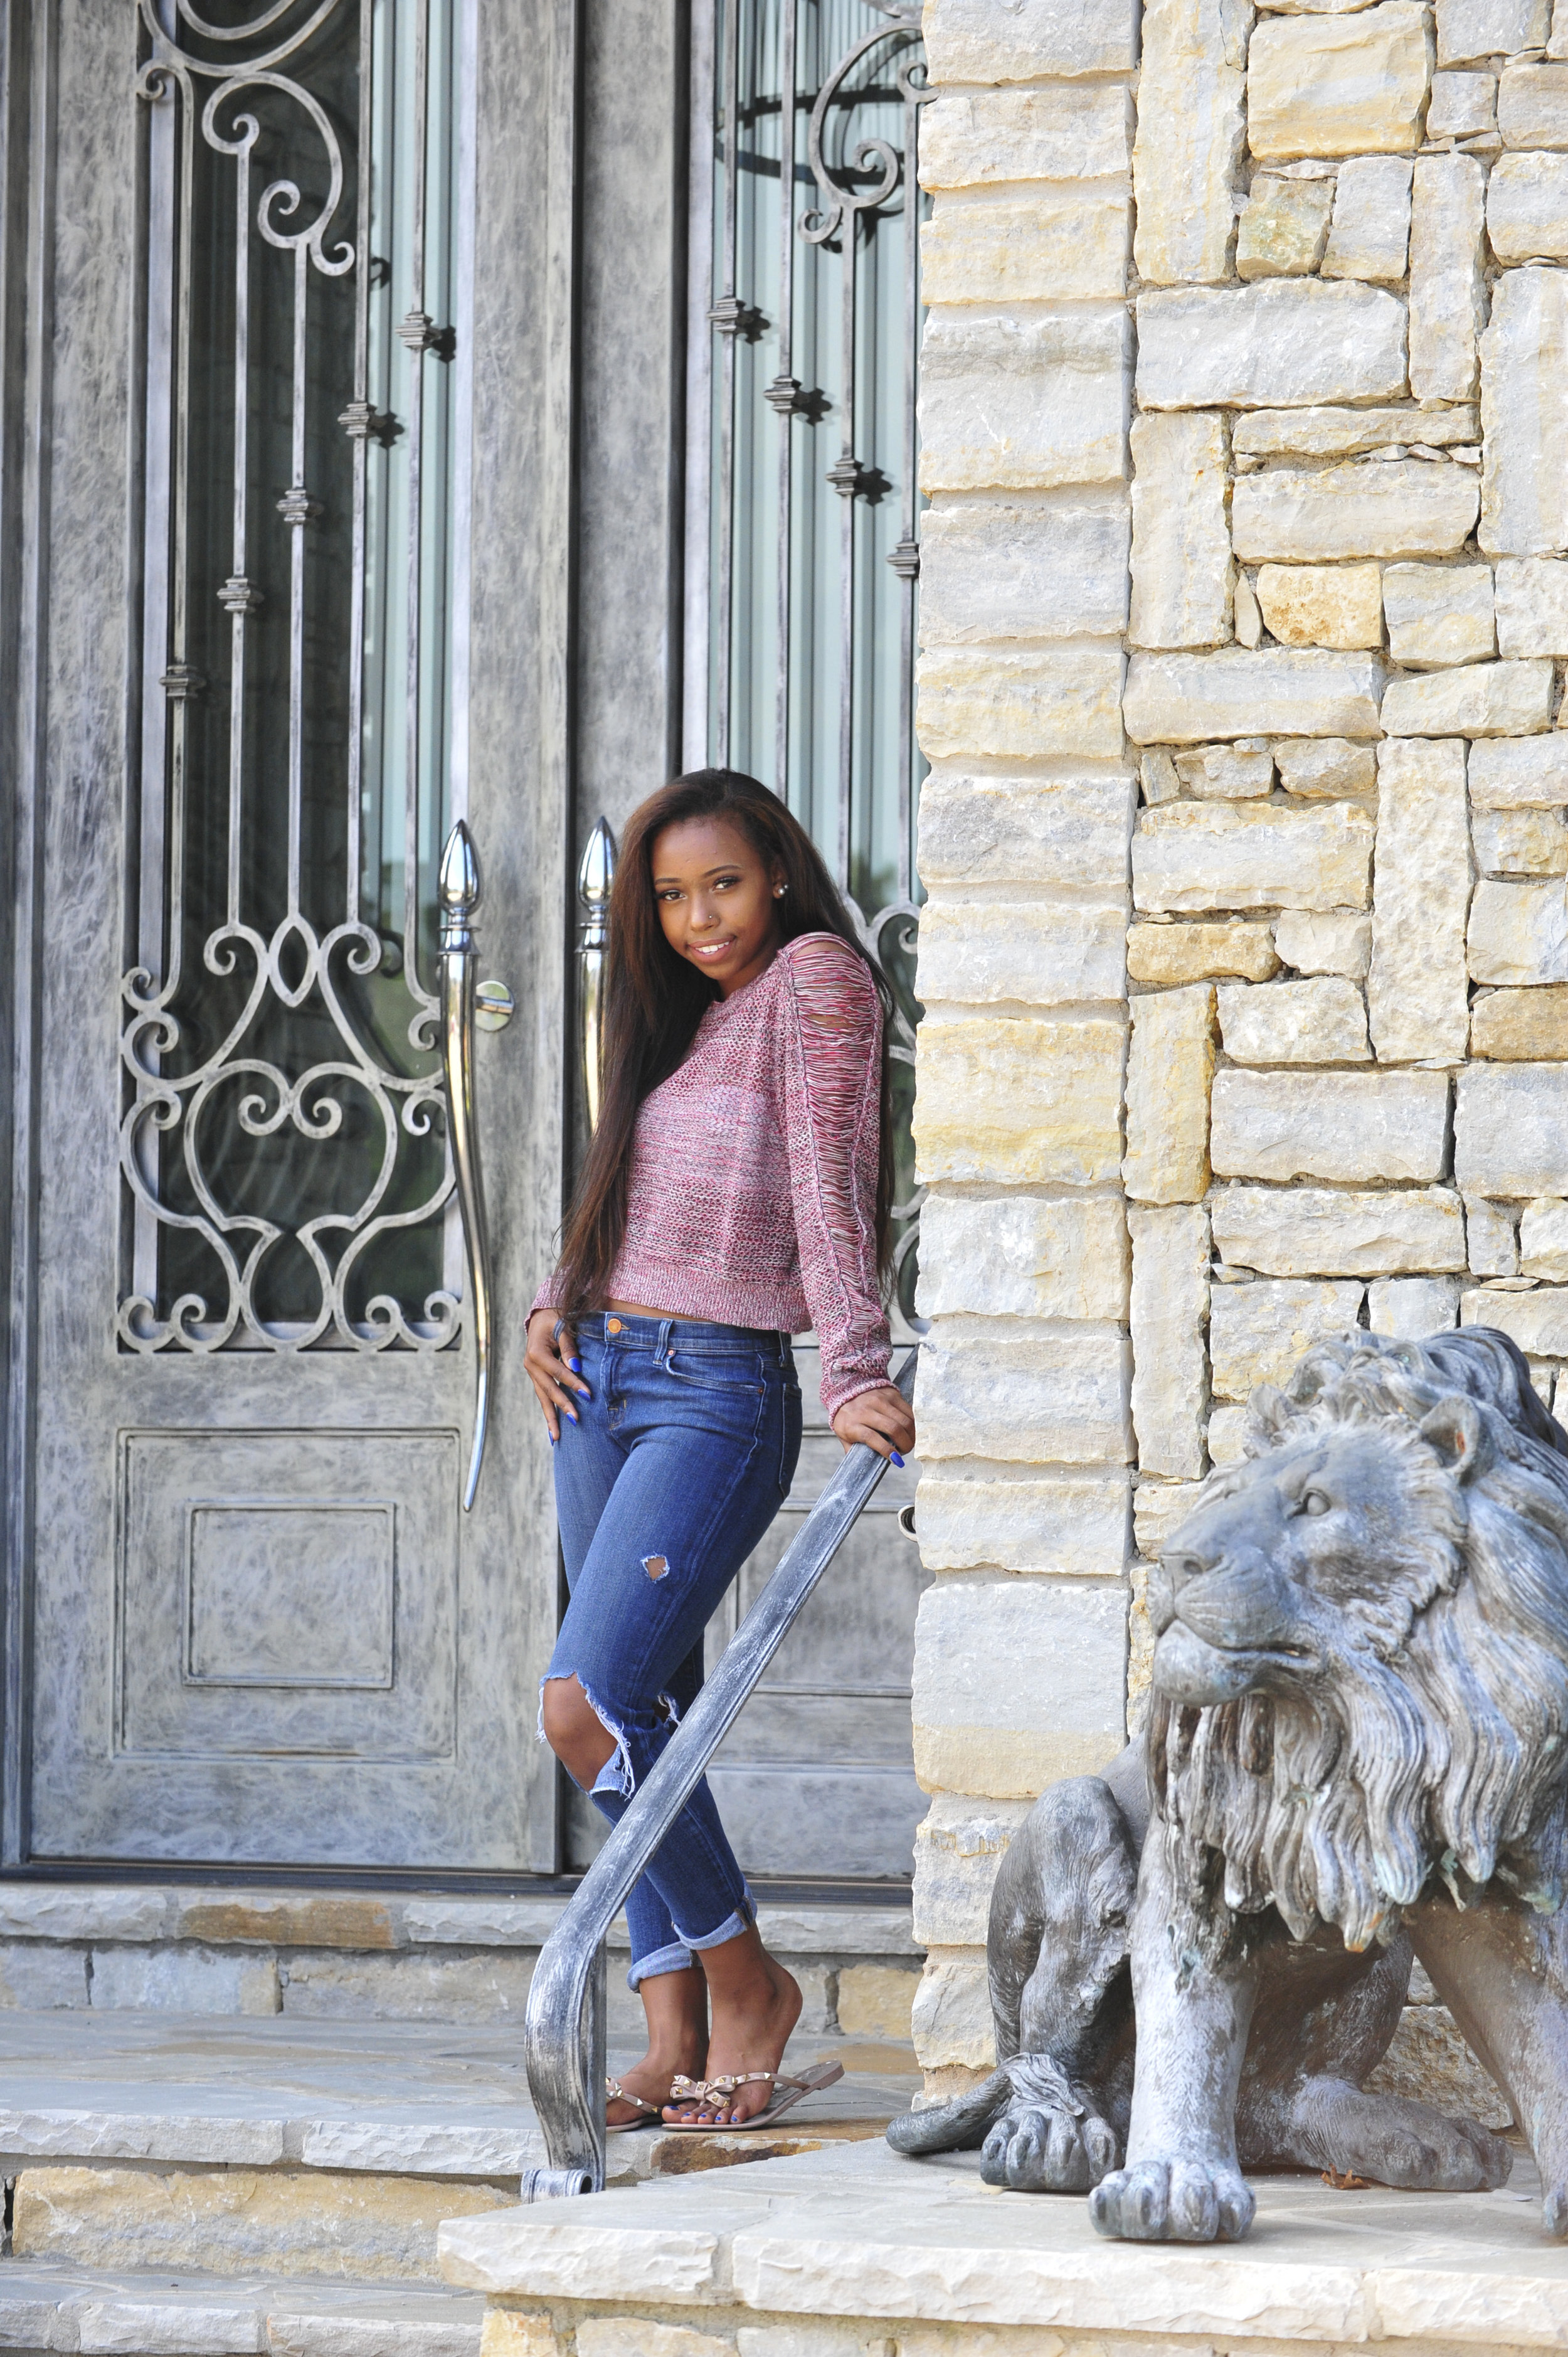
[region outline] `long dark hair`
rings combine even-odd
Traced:
[[[726,769],[704,769],[674,779],[642,802],[627,823],[610,899],[600,1118],[564,1224],[559,1266],[561,1304],[568,1312],[599,1308],[625,1235],[628,1172],[638,1112],[647,1095],[680,1066],[717,990],[664,937],[652,889],[653,843],[663,829],[692,819],[720,817],[736,825],[788,888],[777,905],[783,941],[816,931],[835,934],[865,963],[883,1006],[885,1036],[876,1218],[877,1259],[885,1277],[888,1267],[892,1171],[886,1039],[892,996],[880,969],[865,951],[823,861],[802,827],[779,798],[756,779]]]

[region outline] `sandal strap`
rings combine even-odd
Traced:
[[[648,2112],[657,2114],[660,2108],[630,2091],[624,2089],[618,2080],[607,2076],[606,2083],[607,2099],[612,2101],[618,2100],[632,2104]]]
[[[722,2075],[711,2080],[693,2080],[678,2073],[671,2082],[671,2104],[687,2103],[701,2108],[727,2108],[741,2080]]]
[[[671,2083],[671,2103],[693,2103],[703,2108],[729,2108],[735,2095],[743,2085],[755,2083],[793,2084],[791,2081],[779,2080],[774,2072],[768,2071],[753,2071],[729,2074],[720,2074],[710,2080],[693,2080],[682,2074],[675,2074]]]

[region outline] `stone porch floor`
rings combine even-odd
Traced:
[[[123,2357],[478,2357],[487,2293],[489,2357],[1330,2357],[1380,2342],[1416,2357],[1499,2357],[1568,2347],[1568,2250],[1543,2238],[1533,2172],[1522,2156],[1509,2188],[1485,2198],[1332,2192],[1314,2179],[1262,2179],[1254,2234],[1233,2250],[1144,2249],[1095,2238],[1082,2201],[1001,2194],[981,2186],[975,2157],[908,2163],[887,2152],[877,2130],[916,2085],[908,2050],[814,2038],[796,2042],[794,2061],[832,2051],[858,2069],[764,2138],[622,2137],[614,2149],[625,2180],[594,2200],[515,2207],[516,2176],[542,2156],[514,2027],[0,2011],[0,2169],[14,2183],[18,2253],[0,2259],[0,2350]],[[196,2232],[171,2255],[181,2220]]]
[[[0,2167],[12,2177],[30,2160],[126,2161],[371,2172],[511,2180],[546,2158],[527,2089],[520,2027],[193,2016],[162,2012],[0,2012]],[[788,2050],[794,2064],[832,2055],[846,2063],[846,2078],[789,2119],[790,2133],[874,2134],[909,2102],[919,2080],[911,2048],[833,2038],[798,2037]],[[649,2174],[663,2147],[690,2154],[693,2140],[645,2133],[611,2141],[612,2159],[626,2176]],[[612,2073],[635,2061],[639,2048],[612,2046]]]
[[[1107,2244],[1092,2233],[1083,2199],[1007,2194],[982,2185],[976,2155],[909,2162],[868,2141],[686,2182],[671,2181],[442,2226],[442,2268],[449,2283],[491,2295],[486,2357],[552,2357],[572,2346],[586,2357],[1322,2357],[1382,2343],[1416,2357],[1568,2349],[1568,2248],[1543,2236],[1534,2169],[1521,2153],[1510,2185],[1492,2196],[1334,2192],[1316,2179],[1258,2179],[1258,2221],[1241,2245],[1205,2248]]]
[[[163,2012],[0,2012],[0,2174],[7,2180],[9,2240],[0,2262],[0,2351],[124,2357],[479,2357],[483,2298],[440,2283],[435,2256],[437,2225],[451,2215],[502,2214],[515,2205],[520,2172],[545,2158],[521,2064],[521,2027],[210,2017]],[[918,2083],[911,2049],[818,2037],[795,2041],[792,2060],[835,2052],[851,2069],[789,2137],[691,2139],[648,2132],[615,2141],[611,2157],[626,2187],[669,2166],[683,2170],[878,2134]],[[635,2059],[630,2048],[612,2051],[612,2069]]]

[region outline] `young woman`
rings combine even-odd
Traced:
[[[573,1779],[616,1822],[700,1688],[705,1623],[789,1492],[800,1443],[800,1406],[789,1336],[811,1324],[822,1344],[822,1397],[835,1433],[900,1462],[916,1437],[908,1405],[887,1380],[888,1330],[882,1296],[891,1182],[882,1038],[885,990],[809,837],[773,793],[738,772],[707,770],[677,780],[644,802],[629,822],[612,892],[602,1114],[564,1230],[561,1260],[529,1318],[527,1362],[555,1449],[555,1489],[571,1599],[542,1690],[542,1732]],[[611,2092],[608,2125],[738,2126],[797,2098],[772,2090],[801,2001],[797,1983],[761,1946],[751,1899],[704,1781],[697,1789],[628,1901],[632,1971],[649,2021],[648,2054]]]

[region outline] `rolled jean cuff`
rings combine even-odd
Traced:
[[[678,1935],[692,1951],[699,1953],[725,1943],[741,1935],[755,1923],[757,1910],[748,1889],[745,1892],[740,1905],[715,1930],[700,1936],[680,1933],[680,1927],[676,1926]]]
[[[688,1969],[693,1965],[693,1958],[691,1947],[678,1941],[633,1962],[627,1975],[628,1987],[636,1992],[642,1980]]]

